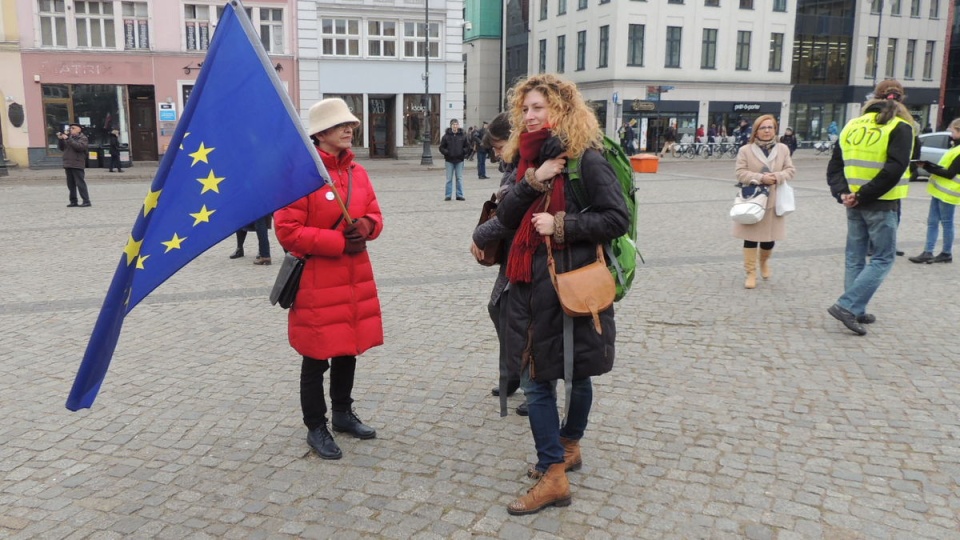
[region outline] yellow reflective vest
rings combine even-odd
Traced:
[[[960,204],[960,175],[951,178],[947,178],[933,174],[932,173],[927,186],[927,191],[935,198],[952,205],[956,205]],[[960,146],[956,146],[945,153],[938,163],[942,168],[949,168],[960,155]]]
[[[887,123],[881,125],[876,122],[877,112],[870,112],[848,122],[841,132],[839,140],[844,161],[844,174],[851,192],[856,193],[864,185],[874,179],[886,163],[890,136],[895,127],[905,121],[897,116]],[[909,174],[906,170],[896,186],[881,196],[880,200],[893,200],[906,198],[909,187]]]

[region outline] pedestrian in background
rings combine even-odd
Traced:
[[[298,292],[288,315],[288,335],[290,344],[302,357],[300,380],[300,400],[309,445],[322,459],[339,460],[343,454],[327,427],[327,409],[323,386],[324,372],[330,371],[331,420],[334,431],[347,433],[359,439],[375,439],[376,431],[363,423],[354,411],[352,394],[358,355],[383,343],[382,317],[371,262],[365,246],[380,235],[383,225],[381,211],[372,185],[365,169],[355,161],[351,150],[353,131],[361,124],[341,98],[327,98],[310,107],[308,131],[329,174],[330,183],[275,213],[276,234],[283,248],[305,260]],[[346,206],[353,223],[346,221],[333,189]]]
[[[932,196],[928,213],[926,243],[923,252],[918,256],[908,258],[913,263],[952,263],[952,247],[954,239],[954,218],[956,205],[960,203],[960,155],[960,145],[956,145],[960,138],[960,118],[951,121],[948,129],[954,146],[943,155],[937,165],[923,160],[916,163],[930,173],[930,178],[927,184],[927,191]],[[932,255],[941,226],[943,230],[942,249],[937,256]]]
[[[82,125],[75,123],[70,123],[68,132],[62,132],[58,134],[58,149],[63,152],[62,161],[66,176],[67,185],[69,192],[69,202],[68,207],[91,207],[87,185],[85,181],[85,166],[88,148],[88,139],[82,132]],[[78,191],[82,203],[78,205]]]
[[[761,221],[751,225],[733,223],[733,236],[743,240],[744,269],[747,275],[743,286],[748,290],[756,287],[756,273],[759,247],[760,272],[763,279],[769,279],[772,274],[769,263],[776,241],[785,239],[785,217],[776,215],[775,211],[778,186],[794,178],[796,171],[791,158],[789,149],[785,144],[777,142],[776,136],[778,132],[776,119],[771,115],[763,115],[755,120],[748,143],[739,149],[736,160],[736,176],[740,186],[755,185],[765,185],[769,191],[765,213]]]
[[[116,168],[118,173],[122,173],[123,171],[121,167],[120,153],[119,130],[114,129],[110,133],[108,141],[109,149],[111,158],[109,172],[113,172],[113,169]]]
[[[506,274],[510,283],[504,339],[507,354],[521,366],[520,380],[527,400],[530,426],[538,459],[527,475],[539,481],[525,494],[508,505],[507,511],[514,515],[534,513],[549,505],[567,506],[572,498],[566,472],[579,469],[582,463],[580,441],[584,435],[593,401],[592,377],[607,373],[613,368],[616,336],[613,306],[599,314],[601,330],[596,329],[592,317],[572,317],[566,321],[548,271],[546,241],[557,247],[557,273],[573,270],[597,261],[597,247],[627,232],[629,216],[615,172],[601,154],[602,134],[592,107],[588,106],[575,85],[552,74],[538,74],[516,83],[507,100],[514,129],[504,150],[504,160],[517,163],[517,180],[498,206],[497,215],[505,227],[516,229],[508,257]],[[579,158],[584,190],[591,200],[580,203],[563,173],[568,158]],[[567,417],[561,425],[557,407],[556,382],[566,377],[571,380]],[[573,373],[564,373],[564,325],[575,345],[572,352]]]
[[[796,150],[798,146],[798,142],[793,130],[791,127],[786,127],[784,135],[780,138],[780,142],[787,146],[790,152],[791,157]]]
[[[488,122],[484,121],[481,127],[473,132],[472,141],[473,145],[476,150],[478,178],[481,179],[486,179],[490,178],[486,174],[486,164],[488,152],[483,142],[483,140],[488,128]]]
[[[878,84],[873,97],[864,104],[862,115],[848,122],[841,132],[827,169],[827,181],[833,196],[846,208],[847,222],[844,292],[827,312],[859,336],[868,333],[863,325],[875,322],[876,317],[866,312],[867,305],[893,266],[896,255],[897,215],[901,199],[907,196],[909,184],[908,168],[915,140],[913,117],[899,99],[887,99],[887,95],[904,96],[903,86],[892,78]],[[867,264],[867,251],[871,245],[873,254]]]
[[[237,248],[234,253],[229,256],[230,260],[244,257],[244,244],[248,231],[255,231],[258,239],[258,254],[253,263],[256,265],[271,265],[272,263],[270,252],[270,248],[268,231],[271,226],[272,219],[271,215],[267,215],[236,231],[236,236]]]
[[[464,202],[463,185],[463,176],[464,160],[468,153],[471,142],[460,129],[459,120],[453,119],[440,141],[439,150],[444,157],[446,178],[445,195],[445,201],[450,201],[453,194],[452,183],[456,179],[456,199]]]
[[[670,152],[673,157],[677,157],[677,131],[674,123],[671,122],[664,133],[664,145],[660,154],[660,158],[663,158],[667,152]]]
[[[507,253],[515,231],[506,227],[495,216],[474,229],[471,246],[471,253],[479,260],[483,259],[486,250],[500,241],[499,246],[501,253],[498,273],[488,304],[488,312],[496,330],[499,347],[499,385],[492,390],[492,395],[500,397],[501,416],[507,415],[506,398],[516,392],[520,384],[520,366],[511,364],[519,359],[507,356],[503,340],[504,336],[505,309],[508,295],[506,271]],[[511,127],[509,114],[504,112],[496,116],[489,124],[484,123],[485,129],[484,139],[481,143],[493,156],[500,156],[510,136]],[[499,160],[502,176],[497,195],[498,202],[503,199],[504,194],[514,185],[516,178],[516,164]],[[527,416],[527,406],[525,401],[516,410],[518,415]]]

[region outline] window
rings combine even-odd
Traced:
[[[668,4],[683,4],[684,2],[684,0],[668,0]]]
[[[207,50],[209,46],[210,32],[210,6],[186,4],[184,7],[186,50]]]
[[[578,10],[582,10],[587,9],[588,5],[588,0],[578,0]]]
[[[283,24],[283,9],[275,8],[259,8],[259,20],[260,36],[261,42],[268,53],[273,53],[282,54],[284,51]]]
[[[919,17],[920,13],[920,0],[911,0],[911,14],[910,12],[911,17]]]
[[[682,27],[676,27],[668,26],[667,29],[665,58],[665,67],[671,67],[680,68],[680,59],[682,35]]]
[[[440,58],[440,30],[439,23],[429,23],[429,27],[422,23],[406,22],[404,25],[404,55],[407,57],[416,57],[423,58],[426,54],[424,49],[426,45],[424,42],[428,36],[429,42],[429,58]]]
[[[753,0],[740,0],[740,9],[750,9],[750,10],[754,9],[754,4]]]
[[[41,44],[46,47],[67,47],[65,5],[64,0],[39,0],[39,11],[41,35]]]
[[[935,41],[927,41],[924,59],[923,76],[923,80],[932,80],[934,57]]]
[[[916,52],[917,40],[911,39],[907,41],[904,75],[904,79],[914,79],[914,69]]]
[[[609,25],[604,25],[599,28],[599,49],[598,68],[603,68],[608,67],[609,41]]]
[[[565,39],[566,35],[561,35],[557,37],[557,73],[563,73],[565,70],[565,50],[566,46]]]
[[[149,49],[149,32],[148,7],[146,2],[122,2],[122,12],[124,29],[125,49]]]
[[[736,70],[749,70],[750,66],[750,53],[752,33],[751,31],[738,31],[737,35],[736,58]]]
[[[901,16],[901,0],[891,0],[891,16]]]
[[[546,20],[548,16],[548,0],[540,0],[540,7],[539,20]]]
[[[782,63],[783,53],[784,37],[784,33],[771,33],[770,44],[770,53],[768,70],[774,72],[778,72],[782,71]]]
[[[719,7],[720,5],[720,0],[705,0],[703,4],[707,7]]]
[[[332,56],[349,56],[358,57],[360,53],[360,21],[355,19],[321,18],[321,54]],[[414,57],[422,54],[422,42],[419,48],[410,47],[406,52],[408,56]],[[410,31],[416,34],[416,29]]]
[[[114,21],[113,2],[83,1],[74,1],[74,8],[76,20],[77,40],[77,47],[110,48],[116,48]]]
[[[539,42],[539,54],[538,73],[546,73],[546,54],[547,40],[542,38]]]
[[[868,78],[875,78],[877,67],[877,37],[868,37],[867,46],[867,57],[865,67],[864,76]]]
[[[558,15],[562,15],[566,14],[567,10],[567,0],[558,0]]]
[[[930,0],[929,17],[931,19],[935,19],[939,18],[939,0]]]
[[[627,66],[644,66],[644,43],[645,25],[639,24],[630,24],[628,28],[628,39],[627,62]]]
[[[397,58],[397,23],[393,21],[384,21],[368,20],[367,43],[368,56],[379,58]]]
[[[871,0],[871,4],[870,13],[873,14],[881,14],[883,0]]]
[[[773,9],[774,12],[787,12],[787,0],[774,0]]]
[[[586,46],[586,30],[577,32],[577,62],[576,71],[583,71],[585,68]]]
[[[718,29],[704,28],[703,30],[701,60],[701,69],[715,69],[716,67],[717,39]]]
[[[889,38],[886,54],[885,73],[885,78],[895,78],[895,64],[898,40],[895,38]]]

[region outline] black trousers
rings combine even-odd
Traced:
[[[79,195],[83,202],[90,202],[87,186],[85,179],[85,170],[81,168],[65,168],[66,177],[69,194],[69,201],[74,204],[78,202],[77,193],[79,190]]]
[[[774,241],[766,242],[759,242],[744,240],[743,245],[744,249],[754,249],[758,247],[764,250],[773,250],[775,243]]]
[[[350,411],[353,401],[351,396],[354,383],[354,377],[356,365],[356,356],[333,357],[329,360],[316,359],[304,356],[301,369],[300,388],[300,396],[304,422],[308,429],[313,430],[327,423],[327,408],[325,400],[323,384],[324,374],[329,368],[330,372],[330,387],[331,409],[338,412]]]
[[[111,171],[115,168],[122,173],[121,167],[121,163],[119,153],[115,154],[111,154],[110,163],[109,167]]]

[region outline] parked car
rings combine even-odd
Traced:
[[[951,139],[949,131],[928,133],[919,135],[921,146],[920,160],[930,162],[935,164],[939,162],[942,157],[951,147]],[[930,173],[921,168],[918,168],[918,178],[923,179],[929,179]]]

